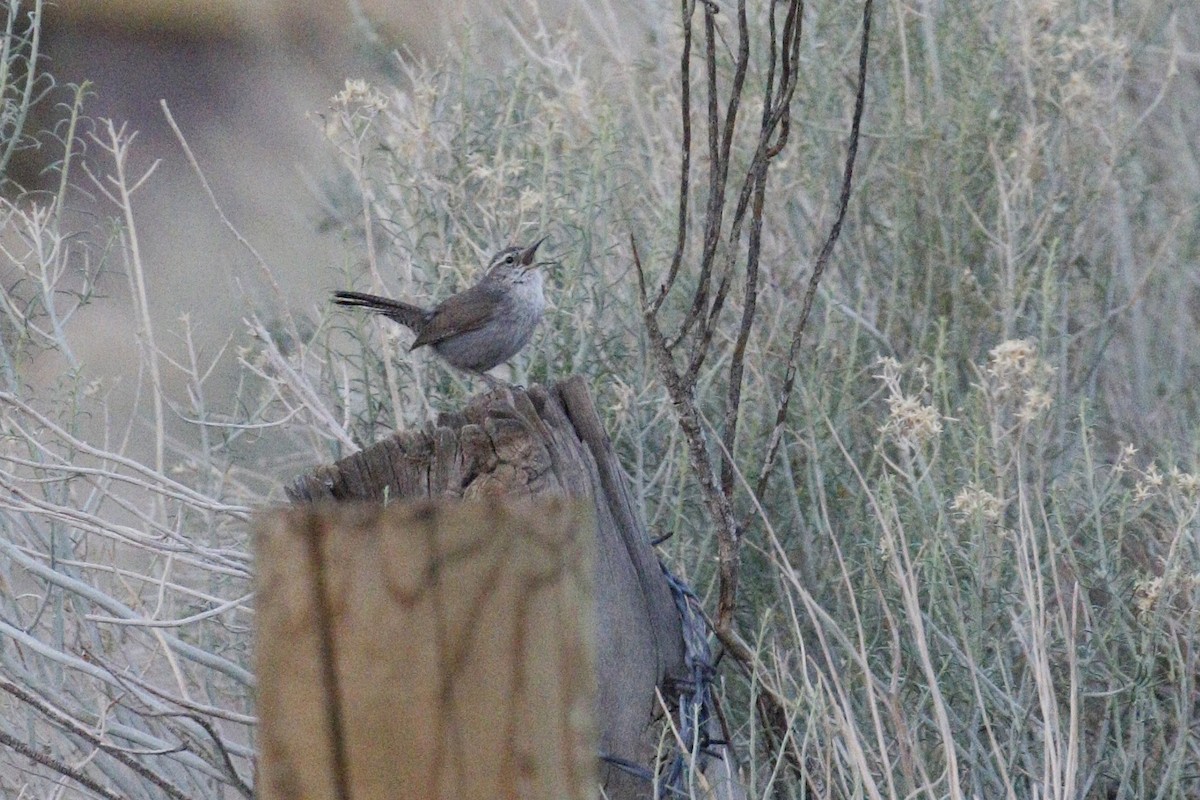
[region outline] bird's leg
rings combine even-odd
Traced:
[[[473,373],[483,379],[487,384],[490,391],[494,391],[503,388],[509,388],[510,384],[505,381],[496,378],[484,372],[480,371]]]

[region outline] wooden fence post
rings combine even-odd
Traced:
[[[404,800],[408,798],[518,798],[525,800],[592,800],[596,794],[594,647],[591,609],[593,517],[587,504],[551,499],[525,503],[429,501],[391,505],[323,504],[275,511],[261,517],[257,530],[257,661],[261,759],[257,784],[261,800]]]
[[[677,757],[673,742],[662,737],[661,701],[677,715],[682,697],[695,693],[708,667],[701,652],[687,653],[681,598],[674,594],[655,553],[633,493],[583,379],[577,375],[552,386],[499,389],[474,397],[460,410],[448,412],[424,429],[399,432],[333,464],[323,465],[297,478],[287,492],[295,503],[369,501],[377,504],[417,498],[575,498],[594,511],[594,567],[598,727],[601,785],[608,800],[646,800],[654,796],[654,775]],[[696,763],[695,796],[717,800],[741,800],[746,795],[739,782],[735,755],[713,715],[702,723],[703,753]],[[693,612],[687,622],[690,642],[704,639],[706,633]]]

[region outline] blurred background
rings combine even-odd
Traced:
[[[674,10],[641,0],[585,4],[558,1],[502,4],[461,1],[362,2],[147,0],[69,0],[44,7],[42,69],[63,86],[35,108],[28,132],[55,128],[69,96],[65,85],[89,83],[86,112],[93,120],[109,119],[137,134],[129,155],[129,171],[139,174],[158,161],[157,171],[136,197],[134,208],[153,323],[170,327],[188,313],[196,346],[206,351],[223,346],[249,307],[270,306],[280,300],[303,314],[323,312],[337,275],[356,255],[345,247],[343,216],[359,202],[324,128],[332,97],[352,78],[404,86],[406,65],[443,63],[463,49],[483,70],[503,70],[525,55],[523,37],[578,43],[577,57],[617,68],[635,59],[658,58],[653,45]],[[81,309],[76,318],[76,356],[98,375],[111,379],[137,372],[137,319],[120,270],[107,270],[96,287],[104,299]],[[59,178],[46,168],[61,158],[61,146],[42,134],[43,147],[18,151],[8,176],[24,188],[53,187]],[[223,211],[271,270],[282,298],[271,297],[253,257],[221,220],[163,113],[165,100]],[[64,364],[49,352],[32,368],[31,377],[53,381]],[[112,215],[112,205],[75,196],[71,210],[88,215]],[[179,357],[183,343],[166,339],[157,345]],[[448,254],[429,251],[412,255],[431,263]],[[218,368],[232,392],[231,360]],[[509,243],[507,238],[480,247],[497,249]]]

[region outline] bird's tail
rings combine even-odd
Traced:
[[[364,308],[382,314],[418,333],[428,313],[420,307],[404,302],[369,294],[347,291],[337,291],[334,296],[334,303],[344,306]]]

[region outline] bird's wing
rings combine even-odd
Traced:
[[[485,326],[507,294],[501,287],[477,284],[457,295],[452,296],[436,308],[412,345],[412,349],[428,345],[435,345],[451,336],[476,330]]]

